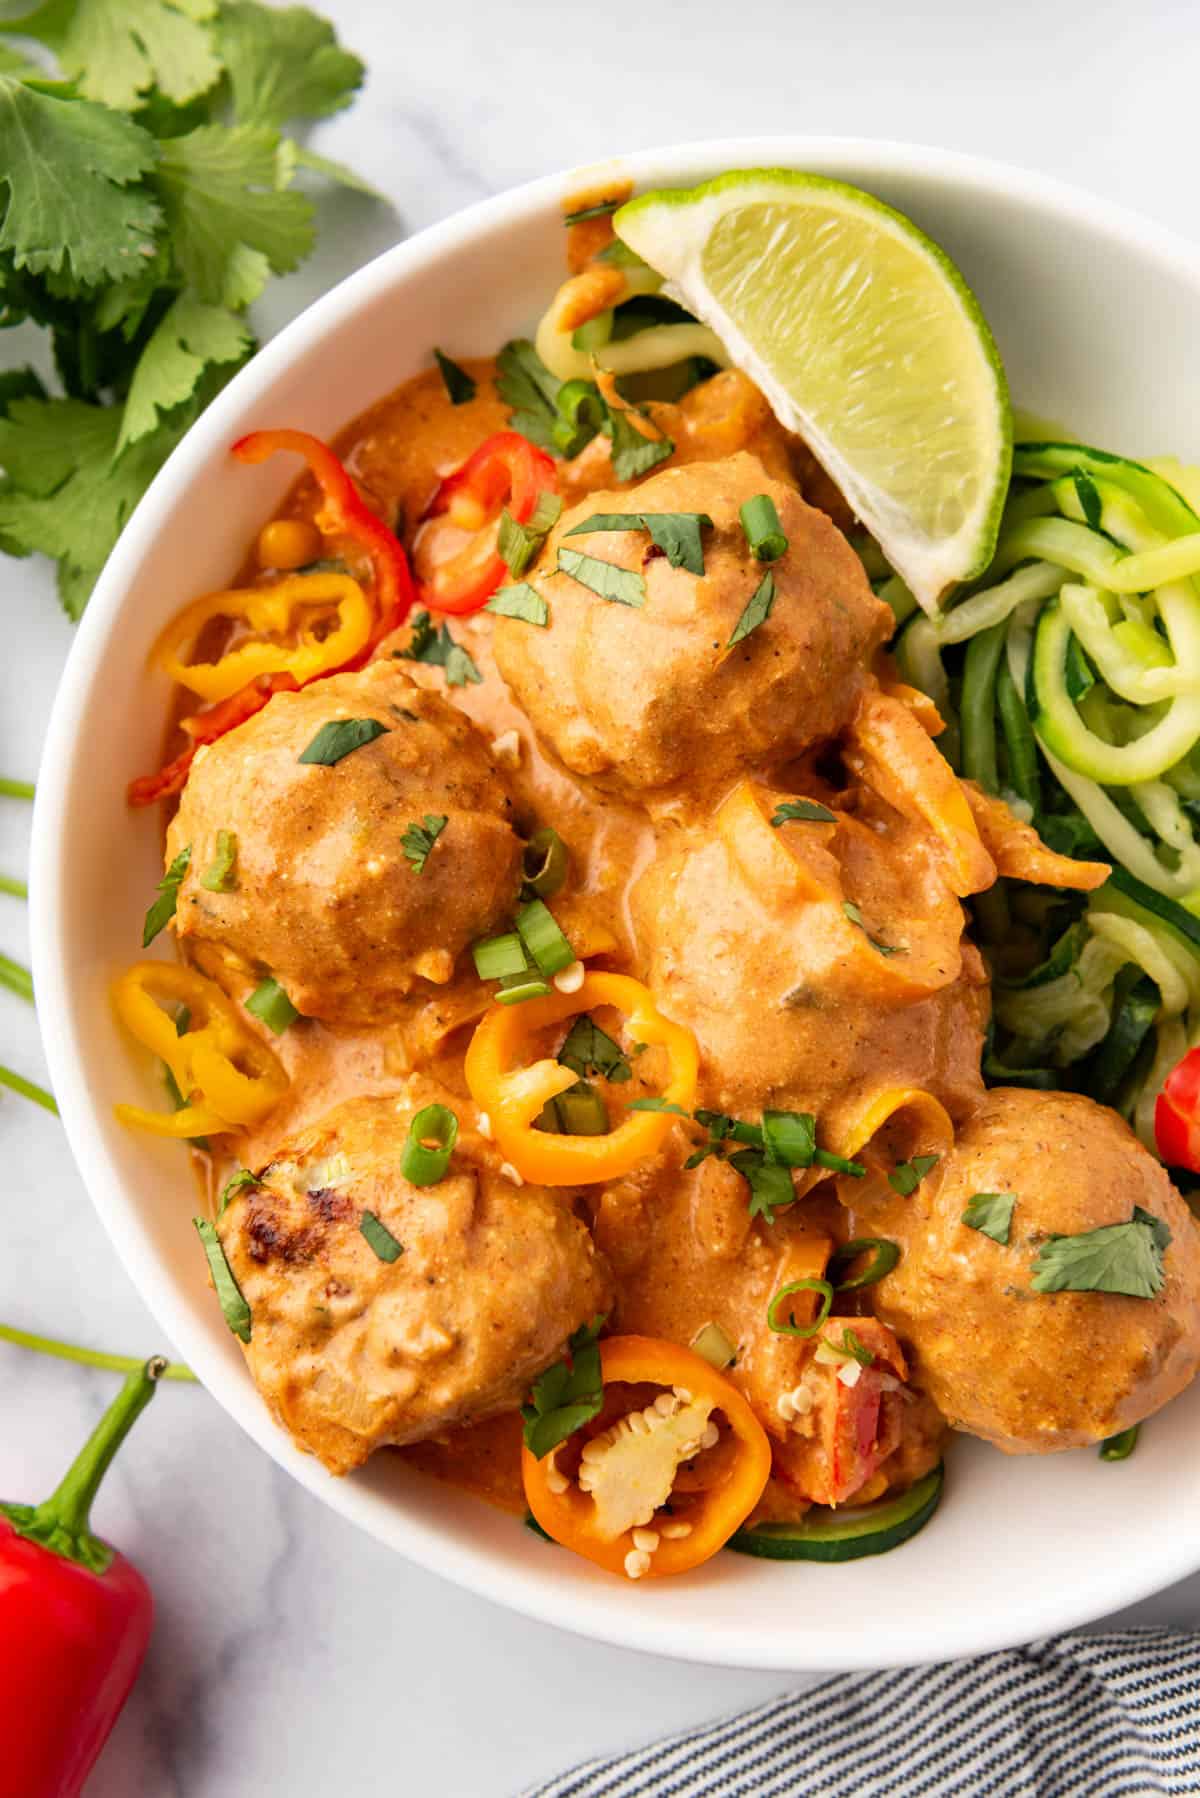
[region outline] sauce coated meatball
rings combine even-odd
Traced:
[[[379,663],[360,673],[333,677],[297,693],[276,695],[261,713],[198,754],[167,842],[167,862],[189,845],[192,858],[177,901],[176,931],[192,945],[211,945],[250,977],[275,976],[302,1014],[348,1028],[383,1021],[418,980],[447,983],[461,950],[507,916],[518,890],[521,845],[511,825],[512,803],[474,726],[436,694],[418,688],[393,665]],[[375,719],[384,732],[331,765],[306,764],[299,758],[328,722]],[[446,820],[419,872],[405,853],[404,834],[430,814]],[[210,891],[204,876],[217,860],[221,831],[236,840],[236,859],[225,890]]]
[[[744,451],[722,461],[669,468],[632,489],[594,493],[562,517],[531,579],[549,603],[549,628],[498,616],[494,648],[499,669],[539,734],[567,767],[629,797],[661,794],[680,784],[712,786],[763,760],[784,761],[844,723],[864,678],[861,664],[890,631],[892,614],[872,594],[860,561],[828,517],[807,505],[794,489],[768,477],[757,459]],[[644,530],[568,534],[595,513],[706,513],[713,525],[702,532],[704,575],[673,566]],[[556,567],[560,547],[641,574],[646,585],[641,607],[608,601]],[[771,496],[789,547],[769,569],[751,555],[739,519],[740,505],[759,493]],[[731,649],[727,648],[745,609],[769,571],[776,595],[767,619]]]
[[[876,1314],[892,1325],[915,1363],[915,1376],[950,1423],[1013,1453],[1047,1452],[1098,1442],[1156,1412],[1188,1384],[1200,1359],[1200,1238],[1190,1213],[1164,1172],[1115,1113],[1081,1096],[1003,1089],[992,1091],[959,1135],[957,1146],[912,1198],[894,1207],[886,1232],[900,1237],[905,1248],[898,1267],[874,1289]],[[1135,1205],[1163,1221],[1173,1235],[1164,1257],[1165,1284],[1155,1297],[1138,1298],[1093,1291],[1037,1292],[1031,1282],[1034,1260],[1049,1235],[1072,1235],[1131,1220]],[[1016,1194],[1007,1246],[962,1222],[969,1199],[980,1194]]]
[[[610,1306],[608,1269],[562,1195],[529,1185],[514,1186],[500,1173],[494,1150],[464,1129],[446,1177],[433,1186],[414,1187],[400,1173],[400,1159],[416,1104],[393,1098],[366,1098],[346,1102],[277,1154],[256,1185],[240,1189],[217,1225],[226,1256],[251,1310],[251,1337],[245,1351],[255,1383],[284,1427],[335,1474],[358,1468],[378,1446],[407,1444],[517,1407],[535,1375],[560,1355],[571,1332]],[[361,1228],[369,1212],[403,1251],[389,1260],[378,1255]]]

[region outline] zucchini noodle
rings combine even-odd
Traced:
[[[1181,1020],[1176,1017],[1164,1020],[1158,1025],[1155,1056],[1149,1070],[1143,1080],[1134,1106],[1132,1121],[1134,1129],[1145,1147],[1152,1153],[1157,1153],[1155,1126],[1155,1109],[1158,1097],[1169,1074],[1188,1051],[1189,1036]]]
[[[1161,1003],[1160,1016],[1169,1017],[1181,1014],[1200,1000],[1200,963],[1186,952],[1169,944],[1165,937],[1133,919],[1114,912],[1095,909],[1089,913],[1089,922],[1093,935],[1117,951],[1122,961],[1136,964],[1158,986]]]
[[[572,346],[572,332],[558,329],[553,305],[539,323],[534,344],[543,362],[559,380],[594,379],[596,368],[619,377],[661,370],[694,357],[705,357],[724,369],[730,362],[721,342],[709,328],[699,323],[665,323],[647,327],[627,338],[603,344],[589,353]]]

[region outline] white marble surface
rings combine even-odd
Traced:
[[[1200,82],[1200,36],[1188,1],[1016,0],[986,9],[952,0],[842,0],[835,8],[793,0],[614,0],[595,10],[551,0],[468,0],[433,8],[406,0],[324,0],[372,75],[357,107],[316,134],[318,148],[354,163],[395,201],[394,214],[344,194],[327,203],[320,255],[276,290],[267,327],[395,238],[510,183],[619,148],[727,133],[791,129],[927,140],[1036,165],[1195,232],[1194,97]],[[393,1558],[289,1483],[200,1390],[170,1386],[138,1427],[100,1502],[99,1526],[138,1560],[159,1594],[159,1623],[144,1676],[88,1791],[97,1798],[209,1798],[437,1790],[457,1798],[504,1798],[566,1763],[769,1697],[781,1679],[672,1665],[586,1644],[499,1612]],[[27,1327],[140,1354],[162,1344],[99,1227],[54,1120],[6,1096],[0,1099],[0,1152],[7,1175],[0,1203],[0,1318]],[[112,1379],[0,1347],[0,1492],[40,1497],[111,1394]],[[70,639],[44,568],[0,565],[0,770],[32,776],[48,705]],[[42,1072],[35,1022],[19,1001],[0,994],[0,1058],[37,1077]],[[1137,1620],[1195,1622],[1200,1577],[1137,1609]],[[0,801],[0,870],[23,867],[26,808]],[[26,954],[23,907],[0,897],[0,948]],[[102,758],[103,719],[91,726]]]

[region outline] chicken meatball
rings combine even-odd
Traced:
[[[900,1236],[904,1250],[898,1267],[874,1289],[876,1313],[894,1329],[916,1365],[914,1375],[950,1423],[1015,1454],[1048,1452],[1089,1444],[1123,1431],[1162,1407],[1190,1382],[1200,1362],[1200,1238],[1191,1214],[1166,1175],[1116,1113],[1080,1096],[1001,1088],[990,1093],[959,1135],[957,1146],[912,1198],[896,1206],[887,1233]],[[1037,1291],[1032,1284],[1035,1261],[1051,1237],[1070,1237],[1133,1220],[1135,1206],[1162,1222],[1172,1235],[1163,1257],[1163,1284],[1154,1297],[1136,1297],[1091,1290]],[[1008,1240],[1001,1242],[964,1223],[964,1212],[975,1195],[1015,1195]]]
[[[669,468],[630,490],[595,493],[562,516],[532,578],[550,605],[548,629],[505,617],[495,619],[497,665],[539,734],[568,768],[628,797],[661,794],[682,781],[717,785],[739,770],[771,758],[782,762],[844,723],[863,678],[861,663],[889,634],[892,614],[872,593],[860,562],[830,518],[809,506],[794,489],[768,477],[757,459],[744,451],[722,461]],[[677,565],[640,529],[573,534],[576,526],[601,513],[707,514],[702,540],[704,574]],[[742,503],[760,493],[773,499],[789,548],[769,569],[752,556],[738,516]],[[558,567],[560,554],[578,553],[642,577],[645,595],[616,604]],[[747,608],[765,581],[775,595],[761,623],[729,647]]]
[[[167,839],[167,862],[189,847],[191,860],[177,899],[176,929],[181,940],[212,947],[235,968],[255,978],[273,974],[301,1013],[338,1026],[359,1027],[383,1020],[418,980],[446,984],[465,945],[492,929],[509,912],[518,889],[521,846],[511,823],[512,803],[474,726],[437,695],[416,687],[394,664],[378,663],[357,674],[338,675],[295,693],[277,694],[259,714],[198,754]],[[375,722],[382,732],[328,765],[303,758],[325,726],[346,720]]]
[[[560,1355],[572,1330],[610,1307],[608,1269],[562,1195],[507,1180],[487,1142],[463,1129],[446,1177],[432,1186],[413,1186],[399,1169],[415,1104],[378,1096],[347,1101],[278,1153],[256,1183],[239,1189],[217,1225],[226,1257],[251,1311],[251,1336],[244,1349],[255,1383],[276,1416],[297,1442],[338,1475],[360,1466],[378,1446],[407,1444],[517,1407],[534,1376]]]

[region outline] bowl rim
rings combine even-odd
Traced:
[[[410,1516],[354,1479],[335,1480],[287,1440],[249,1383],[234,1379],[197,1324],[169,1269],[161,1265],[106,1148],[77,1041],[77,997],[66,980],[65,827],[73,785],[73,759],[88,690],[107,649],[137,567],[178,497],[231,437],[231,422],[288,363],[306,356],[364,304],[501,222],[520,224],[601,174],[619,172],[639,185],[686,185],[724,167],[804,167],[861,180],[864,165],[888,176],[934,179],[957,191],[1013,201],[1082,226],[1168,268],[1195,288],[1200,306],[1200,251],[1167,228],[1070,184],[1017,165],[923,145],[854,136],[779,134],[696,140],[658,146],[555,172],[490,196],[390,247],[314,300],[237,374],[178,445],[136,508],[101,575],[71,647],[52,708],[38,776],[30,861],[32,956],[39,1020],[51,1082],[79,1175],[139,1295],[214,1398],[268,1454],[331,1508],[410,1560],[524,1616],[600,1642],[687,1661],[786,1672],[831,1670],[820,1652],[820,1632],[796,1631],[779,1643],[746,1629],[709,1641],[693,1621],[672,1620],[645,1602],[626,1606],[616,1621],[572,1582],[535,1578],[454,1534]],[[881,1653],[863,1629],[863,1650],[838,1655],[838,1669],[909,1665],[991,1651],[1093,1620],[1140,1600],[1200,1567],[1200,1539],[1182,1544],[1163,1531],[1106,1578],[1101,1602],[1081,1582],[1070,1591],[1049,1589],[1020,1615],[963,1605],[955,1618],[940,1618],[935,1640]]]

